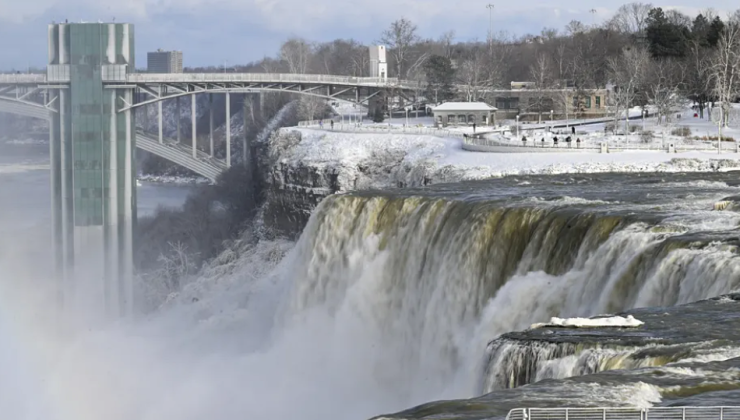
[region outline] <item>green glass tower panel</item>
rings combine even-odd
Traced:
[[[111,166],[121,169],[133,163],[130,155],[127,162],[126,144],[127,136],[135,125],[131,115],[127,117],[124,113],[110,114],[120,104],[115,103],[126,94],[125,90],[113,90],[104,88],[103,65],[127,65],[128,70],[134,67],[134,39],[133,26],[126,24],[69,24],[63,35],[69,39],[67,46],[69,52],[71,107],[71,136],[73,145],[74,197],[74,226],[91,226],[114,225],[120,223],[127,201],[132,201],[132,206],[136,205],[135,200],[126,200],[124,196],[125,177],[119,176],[111,183]],[[115,212],[110,210],[110,193],[118,196]],[[115,158],[111,160],[112,147],[116,147]],[[135,183],[135,173],[130,181]],[[132,144],[130,150],[134,150],[136,144]],[[111,136],[116,136],[111,144]],[[128,136],[130,142],[133,136]]]
[[[104,140],[107,136],[104,125],[104,104],[106,100],[103,94],[102,67],[103,61],[103,45],[107,45],[107,32],[102,24],[79,24],[70,26],[70,71],[72,126],[74,172],[75,226],[102,226],[104,210],[102,203],[104,179]]]

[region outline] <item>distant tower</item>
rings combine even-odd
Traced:
[[[387,73],[386,50],[385,46],[380,45],[380,46],[369,46],[370,64],[370,77],[374,77],[383,79],[383,80],[387,79]]]

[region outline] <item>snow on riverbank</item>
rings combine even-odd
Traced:
[[[137,180],[146,182],[163,184],[182,185],[194,185],[209,184],[211,181],[205,178],[199,177],[185,177],[175,176],[153,175],[139,175]]]
[[[599,153],[491,153],[462,151],[462,141],[458,139],[449,139],[426,135],[339,133],[313,129],[290,128],[281,130],[280,135],[287,136],[292,131],[300,133],[301,141],[281,153],[280,162],[292,166],[306,166],[337,174],[341,189],[380,187],[402,183],[406,185],[418,185],[426,183],[452,182],[512,175],[616,172],[711,172],[719,170],[740,170],[740,155],[733,153],[690,152],[674,154],[656,151],[640,151],[603,154]]]

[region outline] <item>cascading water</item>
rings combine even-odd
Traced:
[[[330,197],[317,208],[295,249],[290,272],[297,278],[281,322],[298,326],[306,313],[319,312],[335,326],[335,337],[361,337],[355,360],[368,367],[369,381],[410,405],[434,398],[468,397],[496,388],[492,384],[480,386],[481,373],[490,367],[481,366],[487,341],[496,336],[554,316],[585,316],[614,312],[640,306],[672,305],[690,302],[728,292],[740,283],[740,259],[733,241],[719,235],[695,234],[672,217],[649,215],[640,218],[632,212],[602,210],[581,200],[577,206],[516,204],[495,200],[459,200],[430,197],[356,194]],[[593,351],[588,356],[567,351],[557,357],[571,356],[571,367],[540,366],[509,385],[516,386],[547,378],[557,378],[618,368],[666,364],[666,357],[632,357],[639,349]]]
[[[285,241],[245,242],[228,250],[194,281],[168,300],[155,315],[101,330],[85,331],[54,347],[41,338],[33,348],[34,359],[44,360],[39,381],[30,381],[46,413],[60,413],[51,420],[129,420],[179,420],[265,418],[306,420],[365,418],[437,399],[471,398],[492,390],[497,406],[472,400],[461,405],[484,419],[505,408],[578,398],[598,403],[651,405],[660,401],[662,393],[643,368],[677,375],[702,369],[695,365],[740,356],[734,342],[712,339],[704,353],[696,350],[695,341],[678,343],[659,329],[672,314],[690,310],[664,308],[637,316],[651,328],[614,343],[556,334],[547,328],[518,335],[506,334],[556,316],[589,316],[646,306],[682,304],[730,292],[740,283],[736,230],[740,222],[739,213],[712,211],[713,204],[737,191],[728,185],[675,186],[635,176],[601,176],[582,183],[569,177],[529,178],[524,185],[512,179],[398,192],[358,193],[328,197],[316,209],[295,246]],[[730,298],[692,311],[693,320],[719,319],[718,312],[737,303]],[[626,379],[614,373],[614,369],[634,369],[637,373]],[[3,307],[23,307],[24,299],[5,300]],[[698,378],[681,378],[679,383],[697,387]],[[596,376],[591,382],[579,381],[574,375]],[[430,415],[457,407],[449,402]],[[0,290],[10,294],[17,281]],[[690,363],[679,368],[666,364]]]

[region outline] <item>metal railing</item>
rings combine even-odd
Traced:
[[[637,408],[519,408],[511,410],[506,417],[506,420],[740,420],[740,407],[721,406],[713,407],[657,407],[643,409]]]
[[[409,81],[392,78],[359,77],[312,74],[283,74],[261,73],[175,73],[169,74],[135,73],[128,75],[127,80],[130,83],[196,83],[211,82],[215,83],[222,82],[247,82],[264,83],[268,82],[281,83],[299,83],[332,84],[354,86],[395,86],[404,88],[415,89],[421,86],[419,82]]]
[[[533,139],[524,142],[513,139],[509,142],[505,142],[491,139],[467,137],[464,140],[466,144],[484,147],[499,147],[527,149],[545,149],[560,150],[564,151],[569,150],[601,150],[601,143],[607,143],[607,149],[610,151],[666,151],[670,150],[669,143],[661,144],[656,142],[652,143],[618,142],[610,142],[600,138],[592,139],[586,138],[579,144],[573,141],[569,146],[566,142],[561,142],[556,145],[550,138],[543,142],[539,140]],[[677,151],[717,151],[716,141],[697,144],[673,143],[673,149]],[[723,146],[723,151],[728,152],[738,152],[735,144]],[[593,140],[600,141],[594,144]]]
[[[401,80],[394,78],[360,77],[314,74],[231,73],[168,73],[164,74],[144,73],[133,73],[126,75],[126,81],[130,83],[199,83],[210,82],[217,83],[221,82],[264,83],[272,82],[277,83],[300,83],[331,84],[353,86],[384,87],[397,87],[407,89],[418,89],[424,86],[418,81]],[[0,84],[23,84],[44,83],[48,81],[45,74],[0,74]],[[54,80],[67,81],[69,77],[63,70],[69,67],[65,65],[53,66],[55,71],[61,74]],[[122,79],[119,75],[114,80]]]
[[[0,84],[29,84],[42,83],[46,82],[46,76],[42,74],[0,74]]]

